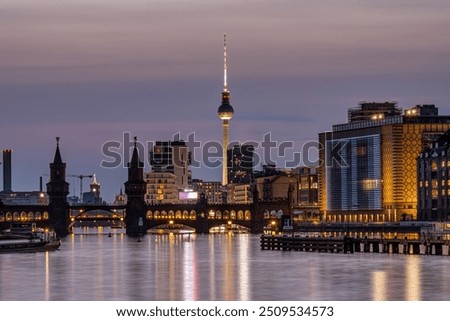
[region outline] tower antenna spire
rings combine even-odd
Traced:
[[[224,86],[222,94],[222,103],[218,110],[218,115],[222,122],[223,135],[222,152],[222,185],[225,186],[228,184],[228,172],[227,168],[228,164],[227,150],[228,146],[228,142],[229,120],[233,117],[234,113],[234,109],[230,104],[230,93],[228,89],[227,82],[227,55],[226,38],[226,34],[224,34]]]
[[[224,92],[226,92],[228,91],[227,84],[227,55],[226,38],[226,33],[224,33]]]

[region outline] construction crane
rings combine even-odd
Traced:
[[[70,177],[75,177],[79,179],[80,181],[80,193],[79,202],[82,203],[83,187],[83,179],[86,178],[93,178],[94,176],[93,174],[89,175],[85,175],[81,174],[79,175],[67,175]]]

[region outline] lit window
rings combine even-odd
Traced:
[[[432,192],[432,197],[433,199],[437,199],[438,195],[438,190],[437,189],[433,189]]]
[[[431,165],[432,172],[433,171],[437,171],[437,167],[438,167],[436,162],[434,160]]]
[[[433,179],[432,182],[432,188],[437,188],[438,186],[438,181],[435,179]]]

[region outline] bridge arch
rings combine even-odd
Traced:
[[[182,224],[173,224],[169,223],[167,224],[162,224],[152,227],[147,230],[148,233],[155,234],[166,234],[170,233],[177,234],[189,234],[194,233],[196,232],[195,228]]]
[[[121,213],[117,213],[114,209],[100,208],[90,208],[84,211],[81,211],[70,217],[69,229],[73,227],[76,223],[84,221],[105,222],[105,221],[110,222],[123,222],[124,217]]]

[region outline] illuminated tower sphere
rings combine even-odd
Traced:
[[[225,186],[228,184],[227,165],[228,161],[227,160],[228,134],[229,126],[229,120],[233,117],[234,113],[233,107],[229,104],[230,94],[227,85],[227,61],[226,38],[226,33],[224,36],[224,86],[222,94],[222,103],[218,109],[218,116],[222,121],[223,134],[222,151],[223,158],[222,165],[222,185]]]

